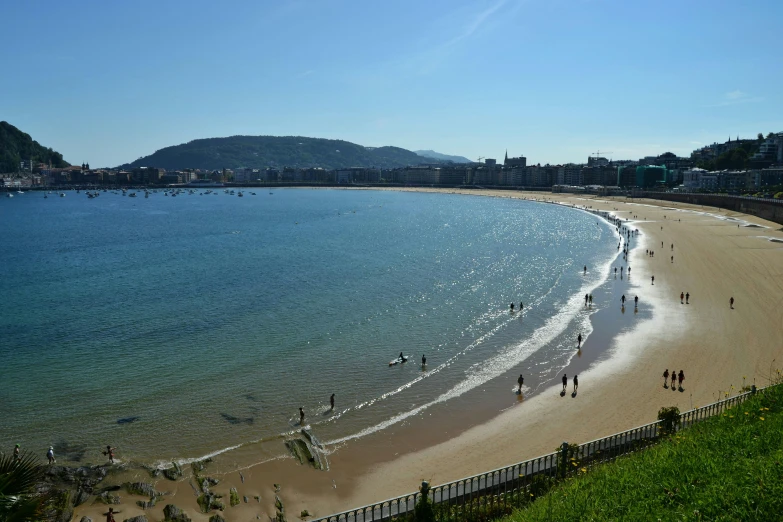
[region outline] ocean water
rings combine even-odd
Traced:
[[[105,192],[93,200],[71,191],[63,198],[30,192],[0,201],[0,446],[7,451],[16,443],[42,454],[54,443],[62,461],[95,461],[98,450],[108,444],[119,447],[124,459],[148,464],[189,459],[297,430],[301,405],[308,425],[326,442],[337,442],[368,434],[457,397],[528,362],[562,367],[573,352],[573,330],[589,332],[589,319],[580,312],[584,294],[605,279],[618,240],[614,228],[590,214],[557,205],[499,198],[404,192],[300,189],[244,191],[242,199],[214,189],[219,194],[166,196],[161,191],[138,199]],[[407,364],[388,366],[401,351],[414,358]],[[509,314],[510,302],[526,304],[523,313]],[[329,411],[329,395],[336,394],[336,409]],[[428,358],[425,372],[419,363],[423,353]]]

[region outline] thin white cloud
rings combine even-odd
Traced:
[[[764,97],[752,96],[740,90],[735,90],[724,93],[723,99],[715,103],[702,106],[708,108],[731,106],[734,105],[750,103],[755,103],[764,101]]]
[[[481,12],[476,14],[467,25],[462,33],[449,40],[444,46],[449,46],[469,37],[473,34],[496,12],[507,3],[507,0],[501,0]]]
[[[725,93],[725,98],[729,100],[736,100],[741,99],[747,97],[747,94],[739,90],[729,92]]]

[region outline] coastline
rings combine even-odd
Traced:
[[[742,375],[761,375],[775,356],[774,338],[783,322],[774,297],[781,294],[780,283],[750,279],[753,288],[744,292],[732,290],[738,308],[763,313],[741,317],[747,324],[739,331],[727,331],[728,297],[717,299],[726,289],[728,277],[715,279],[715,274],[726,273],[726,265],[747,267],[746,255],[715,257],[716,252],[729,251],[734,239],[720,235],[733,230],[733,223],[703,214],[672,209],[694,207],[689,205],[643,202],[624,203],[613,199],[562,194],[483,191],[423,190],[556,201],[614,211],[623,219],[635,213],[649,218],[630,225],[642,231],[630,254],[635,277],[628,287],[641,294],[640,308],[654,316],[608,338],[599,320],[617,320],[619,306],[607,306],[589,318],[595,329],[584,344],[585,359],[574,357],[565,372],[578,371],[582,385],[577,398],[559,397],[559,385],[546,387],[501,411],[483,411],[483,418],[453,419],[443,412],[427,410],[422,418],[404,422],[367,437],[341,445],[330,457],[332,469],[323,473],[298,465],[288,458],[251,466],[244,464],[252,459],[242,451],[216,459],[207,469],[221,478],[220,493],[232,486],[252,501],[226,510],[226,518],[273,514],[273,483],[283,484],[280,494],[292,519],[304,508],[317,517],[413,491],[422,478],[441,483],[549,452],[563,440],[582,442],[654,420],[658,407],[674,403],[683,409],[713,401],[716,392],[706,386],[727,388],[732,381],[738,390]],[[754,236],[761,230],[740,228],[739,243],[750,242],[758,266],[751,267],[754,275],[774,274],[774,259],[780,264],[781,246]],[[162,481],[157,489],[174,491],[159,504],[175,503],[196,520],[206,520],[210,516],[199,513],[187,478],[178,482]],[[659,367],[664,356],[687,374],[685,394],[662,389]],[[662,240],[675,242],[676,263],[666,265],[668,248],[657,258],[647,258],[643,249]],[[693,294],[692,308],[681,309],[671,304],[681,288]],[[747,343],[754,337],[760,344],[743,359],[737,352],[737,337]],[[110,478],[119,481],[131,476],[149,482],[149,476],[145,470],[128,470]],[[77,515],[99,516],[105,506],[82,506],[77,509]],[[123,518],[146,513],[140,507],[123,505]],[[754,331],[768,319],[777,320],[776,326],[765,333]],[[684,227],[660,218],[666,212],[677,213]],[[702,236],[717,229],[722,242],[707,240]],[[654,287],[642,276],[657,271]],[[764,225],[764,221],[740,214],[741,219]],[[762,232],[783,239],[775,227]],[[712,310],[719,302],[727,309],[713,315]],[[438,425],[440,433],[432,434],[426,424]],[[710,340],[710,349],[699,344],[700,337]],[[605,355],[590,359],[600,345]],[[608,293],[613,296],[615,289],[610,278]],[[655,223],[662,223],[666,230],[655,231]],[[633,319],[628,311],[619,320]],[[240,477],[235,469],[243,469],[244,482]],[[712,210],[719,216],[733,213]],[[707,361],[713,364],[702,373]]]

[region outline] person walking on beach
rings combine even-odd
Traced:
[[[15,446],[13,456],[14,454],[14,460],[18,461],[21,460],[20,449],[20,444],[17,443]]]
[[[617,267],[614,267],[614,272],[616,278],[617,272]]]
[[[623,307],[626,299],[624,293],[621,297],[621,302]]]
[[[300,418],[300,425],[304,425],[305,414],[302,406],[299,408]]]
[[[678,375],[680,384],[679,385],[681,389],[684,381],[684,374],[683,370],[680,370]]]
[[[585,306],[589,305],[588,304],[588,297],[589,297],[587,293],[585,296]]]
[[[106,517],[106,522],[115,522],[114,515],[115,514],[120,513],[120,511],[114,511],[112,507],[110,507],[108,512],[104,514]]]
[[[103,452],[104,456],[108,456],[109,458],[110,463],[114,464],[114,452],[117,448],[112,447],[109,445],[106,446],[106,451]]]
[[[589,304],[592,305],[593,299],[593,297],[591,293],[589,296]]]
[[[330,397],[330,410],[334,410],[335,402],[335,395],[333,392]]]
[[[675,372],[677,371],[673,371],[671,375],[671,387],[672,389],[676,389],[677,385],[676,386],[677,380],[677,375]]]
[[[681,300],[681,304],[683,304],[684,297],[684,293],[681,292],[680,298]]]
[[[522,374],[520,374],[518,380],[517,379],[518,386],[518,390],[517,392],[521,394],[521,390],[524,382],[524,379]]]
[[[669,372],[668,367],[663,374],[664,382],[664,388],[666,388],[668,384]]]
[[[654,285],[654,275],[653,277],[652,275],[651,280],[652,285]]]
[[[629,265],[628,272],[628,276],[630,277],[631,272],[631,268]]]
[[[573,394],[575,395],[577,391],[578,387],[578,376],[576,375],[574,375],[573,382]]]
[[[638,307],[638,294],[634,299],[635,303],[635,307]]]
[[[671,244],[671,251],[673,251],[673,244]]]
[[[582,337],[581,333],[579,333],[578,336],[577,341],[578,339],[578,348],[581,347]]]
[[[567,387],[567,380],[568,382],[567,375],[565,374],[563,374],[562,381],[563,388],[563,392],[565,392]]]
[[[48,462],[51,465],[56,463],[56,460],[54,455],[54,451],[52,446],[50,446],[49,449],[46,454]]]
[[[690,294],[688,293],[687,292],[685,296],[686,300],[686,304],[689,304],[689,296]]]
[[[673,263],[673,254],[671,257],[671,263]]]
[[[730,308],[733,309],[734,300],[733,295],[730,299]]]

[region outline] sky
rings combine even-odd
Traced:
[[[112,167],[192,139],[238,135],[294,135],[345,140],[368,146],[392,145],[412,150],[427,149],[469,158],[526,155],[529,164],[584,162],[594,152],[615,159],[636,159],[669,151],[686,156],[694,149],[717,141],[783,131],[783,0],[728,1],[714,0],[230,0],[100,1],[8,0],[1,2],[0,120],[8,121],[74,163],[89,162],[92,167]]]

